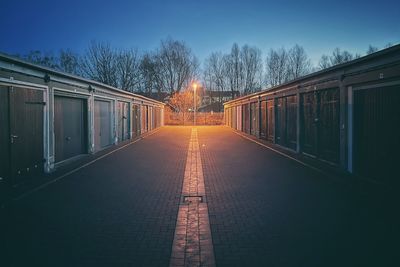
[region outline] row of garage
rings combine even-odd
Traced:
[[[399,160],[400,140],[400,45],[392,47],[338,66],[327,69],[270,89],[230,101],[224,104],[225,123],[235,129],[250,134],[286,149],[290,153],[296,152],[354,174],[370,179],[387,184],[397,183],[395,166]]]
[[[51,172],[59,166],[66,164],[86,154],[93,154],[118,143],[126,142],[163,125],[163,116],[164,104],[145,97],[113,88],[103,84],[62,73],[21,61],[4,55],[0,55],[0,155],[1,159],[0,176],[0,189],[18,184],[43,172]]]

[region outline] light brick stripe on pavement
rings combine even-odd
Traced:
[[[213,247],[208,215],[208,209],[205,200],[205,190],[201,159],[197,135],[197,129],[193,128],[189,145],[184,178],[182,192],[182,202],[179,209],[172,250],[170,266],[215,266]]]

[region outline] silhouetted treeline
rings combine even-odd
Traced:
[[[212,91],[231,91],[232,95],[238,91],[243,95],[281,84],[308,74],[314,71],[326,68],[352,60],[361,56],[336,47],[330,55],[322,55],[317,66],[313,65],[304,48],[297,44],[290,48],[270,49],[264,59],[260,49],[254,46],[233,44],[230,53],[213,52],[206,58],[201,71],[199,61],[189,47],[183,42],[169,38],[161,41],[159,47],[152,51],[140,52],[136,49],[117,49],[107,43],[92,41],[83,53],[79,54],[69,50],[60,50],[57,54],[32,51],[25,55],[16,55],[28,61],[58,70],[98,81],[125,90],[145,94],[149,96],[171,94],[181,91],[188,87],[193,80],[200,80],[204,89]],[[370,54],[376,52],[378,48],[370,45],[365,54]],[[387,44],[385,48],[392,45]]]

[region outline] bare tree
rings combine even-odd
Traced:
[[[241,56],[241,52],[238,44],[234,43],[231,50],[230,54],[226,54],[222,56],[223,66],[224,66],[223,71],[227,84],[231,91],[233,97],[235,96],[235,92],[239,91],[243,91],[244,77],[244,71],[243,62]]]
[[[146,53],[141,57],[140,70],[141,83],[139,87],[140,91],[145,92],[150,97],[155,91],[160,100],[164,100],[160,97],[162,96],[161,92],[167,92],[164,76],[165,69],[159,64],[159,55],[156,53]]]
[[[32,50],[27,54],[22,56],[21,58],[32,63],[36,64],[55,69],[59,68],[56,57],[51,52],[47,52],[45,53],[41,51],[37,50]]]
[[[204,63],[203,78],[202,76],[203,82],[202,82],[204,89],[210,91],[214,91],[216,90],[214,74],[210,63],[210,59],[208,58],[207,58]]]
[[[181,92],[175,92],[170,99],[170,105],[172,105],[178,113],[181,113],[183,117],[183,123],[184,125],[186,120],[187,121],[189,113],[188,114],[189,110],[194,110],[194,106],[199,107],[201,103],[201,99],[197,96],[198,92],[197,90],[196,96],[194,99],[194,92],[191,90],[184,90]],[[194,102],[194,101],[196,101],[196,106]]]
[[[388,43],[383,47],[385,48],[389,48],[393,46],[393,44],[389,42],[390,43]]]
[[[233,61],[230,54],[224,54],[222,58],[223,62],[223,74],[226,80],[227,85],[230,90],[232,94],[232,98],[234,96],[234,92],[237,91],[235,79],[234,69],[233,65]]]
[[[80,75],[79,56],[79,55],[75,53],[68,49],[66,50],[60,50],[58,61],[59,61],[59,69],[64,72],[76,75]]]
[[[240,58],[240,51],[239,47],[237,43],[234,43],[232,47],[230,56],[231,60],[231,66],[233,71],[232,74],[233,82],[235,90],[239,91],[241,88],[242,83],[243,79],[243,74],[242,69],[243,71],[243,65]]]
[[[117,75],[118,71],[117,56],[116,52],[109,44],[92,41],[81,60],[81,64],[82,74],[87,77],[94,80],[116,87],[118,86],[118,82]]]
[[[136,49],[116,51],[109,44],[92,42],[81,61],[83,74],[89,78],[129,91],[143,91],[150,95],[155,90],[158,92],[164,91],[172,93],[180,91],[188,85],[196,74],[198,63],[196,58],[188,47],[184,43],[170,39],[161,42],[160,49],[154,53],[145,53],[141,59]]]
[[[346,51],[341,51],[340,48],[335,48],[333,52],[331,58],[330,56],[331,65],[335,65],[344,63],[350,61],[354,59],[354,56],[349,52],[345,50]]]
[[[311,69],[311,62],[306,53],[303,47],[302,47],[297,44],[294,47],[289,50],[288,55],[288,65],[287,63],[288,71],[288,79],[290,80],[295,79],[310,73]]]
[[[224,56],[225,72],[225,74],[229,82],[232,93],[232,97],[233,96],[235,91],[240,91],[242,87],[243,75],[243,65],[240,56],[240,49],[237,43],[234,43],[232,47],[231,52],[230,54]]]
[[[140,69],[141,80],[141,84],[139,88],[139,90],[148,94],[152,94],[151,93],[156,87],[156,64],[155,59],[153,55],[149,53],[145,53],[142,57],[140,63],[139,69]],[[160,93],[161,89],[157,91]]]
[[[371,45],[369,45],[368,50],[366,52],[367,55],[374,53],[378,51],[378,48]]]
[[[206,59],[205,63],[204,78],[205,84],[207,89],[211,91],[219,91],[219,102],[222,103],[222,93],[226,88],[226,83],[225,68],[223,55],[220,53],[213,53]]]
[[[243,90],[244,94],[248,94],[257,91],[261,89],[261,79],[260,79],[262,71],[263,66],[262,65],[261,51],[256,47],[249,47],[248,45],[244,45],[242,48],[240,53],[243,70]]]
[[[320,69],[324,69],[329,67],[347,62],[360,57],[359,53],[354,55],[349,52],[345,50],[341,52],[340,48],[335,48],[333,51],[331,56],[323,55],[320,60],[319,63],[319,67]]]
[[[58,56],[54,56],[53,52],[44,52],[37,50],[33,50],[26,54],[21,56],[19,55],[14,55],[32,63],[40,65],[72,74],[78,75],[80,74],[79,69],[79,56],[70,50],[60,50]]]
[[[325,69],[331,67],[331,65],[329,57],[326,55],[322,55],[321,60],[320,58],[319,63],[318,65],[320,69]]]
[[[116,57],[118,86],[120,88],[127,91],[134,92],[138,86],[140,81],[140,60],[136,49],[131,49],[129,50],[121,50]]]
[[[270,50],[266,60],[266,76],[267,82],[271,87],[276,86],[283,83],[288,80],[288,70],[287,66],[288,62],[288,54],[284,48],[282,48],[276,51],[272,49]]]
[[[198,65],[197,58],[192,53],[189,47],[188,47],[182,42],[168,39],[165,41],[161,41],[161,46],[156,57],[156,64],[158,65],[157,74],[162,80],[163,90],[171,93],[178,92],[187,87],[188,84],[193,80],[197,73]]]

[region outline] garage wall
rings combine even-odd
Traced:
[[[242,127],[238,130],[257,136],[256,120],[260,126],[260,137],[283,148],[288,148],[293,151],[287,153],[299,153],[339,169],[364,177],[388,184],[396,184],[400,182],[391,174],[396,172],[395,168],[400,148],[400,108],[400,45],[392,47],[341,65],[336,66],[266,90],[230,101],[224,104],[225,113],[230,115],[231,107],[242,107]],[[261,110],[259,119],[253,115],[257,107],[252,103],[256,97],[261,101]]]
[[[162,116],[164,105],[157,101],[99,83],[56,71],[0,54],[0,204],[13,186],[40,176],[44,172],[51,172],[60,166],[67,164],[78,156],[96,152],[117,143],[141,135],[141,127],[147,130],[162,126]],[[150,125],[148,125],[148,114],[141,113],[141,107],[152,106]],[[140,119],[142,115],[144,120],[142,126]]]

